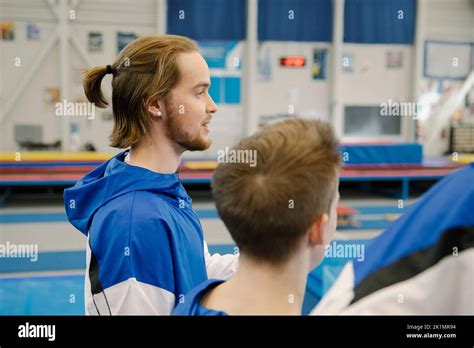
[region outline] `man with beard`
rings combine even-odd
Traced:
[[[209,125],[217,107],[209,94],[210,76],[208,67],[193,41],[181,36],[165,35],[137,39],[126,46],[112,65],[92,68],[85,72],[84,89],[88,100],[99,107],[107,107],[107,102],[101,91],[101,81],[105,75],[112,74],[112,100],[114,127],[110,138],[112,147],[127,149],[96,168],[64,193],[65,206],[69,221],[87,237],[87,266],[85,280],[85,300],[86,314],[110,315],[115,314],[169,314],[185,293],[209,278],[227,279],[237,270],[238,255],[209,255],[200,223],[192,207],[190,198],[181,183],[176,172],[184,151],[202,151],[210,147]]]

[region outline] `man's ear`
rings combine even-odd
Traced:
[[[162,116],[162,112],[158,101],[159,100],[155,99],[147,102],[145,101],[147,108],[148,112],[153,116],[156,117],[160,117]]]
[[[316,219],[310,227],[309,230],[308,238],[310,245],[314,246],[315,245],[322,245],[325,243],[324,236],[328,225],[329,219],[328,215],[326,214],[322,214]]]

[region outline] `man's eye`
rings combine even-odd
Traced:
[[[204,91],[200,91],[196,94],[199,96],[204,94]]]

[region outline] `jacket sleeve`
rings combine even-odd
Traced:
[[[211,255],[209,252],[208,247],[206,242],[204,242],[204,251],[205,259],[207,274],[209,279],[220,279],[227,280],[237,271],[239,262],[239,254],[233,254],[221,255],[216,253]]]

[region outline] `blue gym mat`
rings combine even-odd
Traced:
[[[53,276],[17,277],[0,279],[0,315],[84,315],[84,300],[83,296],[84,286],[84,275],[73,275]],[[308,277],[307,287],[302,312],[306,315],[315,306],[326,291],[330,288],[345,264],[351,258],[347,257],[327,257]],[[234,245],[212,245],[208,247],[211,253],[233,253]],[[338,241],[337,244],[345,244],[349,243],[367,246],[371,242],[364,240],[353,240],[349,241]],[[85,254],[75,256],[80,258],[84,264]],[[55,259],[56,264],[64,263],[61,259]]]
[[[65,276],[50,276],[0,279],[0,315],[84,315],[84,300],[83,296],[84,288],[84,275],[67,275]]]
[[[58,222],[67,222],[67,220],[65,212],[43,212],[39,213],[0,213],[0,223],[25,223]],[[372,205],[352,205],[350,206],[358,210],[359,214],[401,214],[407,207],[404,209],[400,209],[393,205],[374,206]],[[218,219],[219,217],[216,209],[195,209],[197,216],[201,219]]]
[[[49,276],[44,276],[0,278],[0,315],[84,315],[83,289],[84,285],[84,275]],[[53,272],[58,271],[85,270],[85,251],[58,251],[39,253],[37,261],[32,263],[29,259],[3,259],[0,263],[0,271],[4,276],[9,274],[27,272]],[[342,257],[325,258],[321,265],[308,275],[308,284],[303,306],[303,314],[307,314],[316,304],[333,283],[349,258]],[[363,214],[400,214],[403,210],[393,206],[355,206],[359,213],[356,217],[357,227],[339,227],[339,229],[351,230],[372,229],[385,229],[390,222],[385,219],[363,220]],[[0,213],[0,224],[21,223],[66,222],[66,215],[61,212],[49,213]],[[234,252],[234,245],[210,245],[209,249],[211,253],[229,254]],[[218,215],[215,209],[198,209],[197,214],[202,219],[217,219]],[[370,241],[350,240],[352,241],[338,241],[338,243],[355,243],[368,245]],[[362,217],[359,221],[357,217]]]

